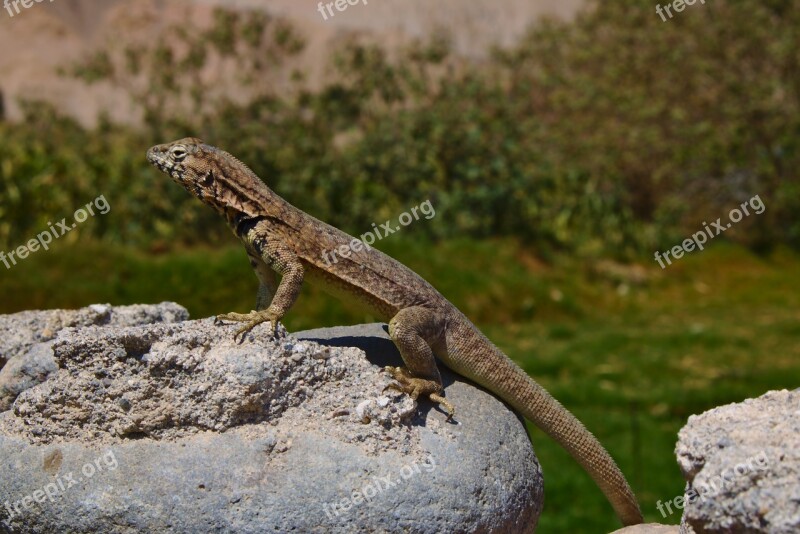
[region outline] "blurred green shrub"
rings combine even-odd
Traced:
[[[680,241],[704,220],[725,216],[730,208],[758,193],[768,207],[763,215],[746,219],[725,236],[762,248],[782,241],[800,247],[800,181],[797,177],[800,91],[800,0],[720,0],[679,14],[665,24],[650,5],[628,0],[593,4],[572,23],[548,21],[538,25],[514,48],[493,51],[491,62],[470,62],[451,55],[448,39],[442,36],[392,54],[361,36],[345,41],[334,53],[335,78],[318,91],[304,89],[297,74],[295,89],[279,97],[267,90],[268,65],[280,65],[303,50],[303,38],[285,22],[220,10],[207,32],[167,32],[173,40],[112,50],[73,67],[69,73],[90,82],[104,80],[126,88],[143,111],[145,129],[135,131],[103,122],[97,131],[87,132],[41,105],[32,105],[24,124],[0,124],[0,176],[5,192],[0,199],[0,244],[19,243],[57,214],[64,214],[103,193],[112,205],[112,214],[80,230],[123,243],[168,245],[221,239],[227,231],[210,212],[145,164],[143,154],[148,145],[191,134],[234,152],[279,193],[303,209],[356,235],[430,198],[438,216],[413,230],[433,237],[514,235],[547,253],[562,250],[581,255],[629,257]],[[231,103],[199,75],[211,56],[234,61],[253,97],[247,105]]]
[[[518,48],[496,54],[512,76],[514,91],[510,98],[521,104],[520,113],[540,118],[548,135],[551,156],[557,168],[578,166],[604,182],[612,181],[623,186],[624,203],[641,223],[648,223],[671,242],[681,238],[701,221],[727,215],[729,209],[758,193],[765,199],[768,211],[737,226],[730,234],[755,246],[768,246],[782,240],[800,247],[800,228],[797,166],[800,125],[800,2],[796,0],[730,0],[705,3],[663,22],[650,4],[627,0],[618,2],[593,2],[593,8],[571,25],[552,23],[536,28]]]
[[[196,225],[216,239],[225,231],[207,223],[198,223],[198,218],[206,215],[191,205],[191,199],[167,180],[158,179],[143,161],[148,145],[147,135],[104,123],[95,131],[86,131],[70,119],[62,118],[50,107],[40,103],[27,106],[25,124],[0,123],[0,183],[4,194],[0,198],[0,241],[4,248],[19,245],[47,227],[47,223],[66,218],[71,220],[74,210],[104,194],[112,209],[107,215],[94,217],[68,234],[64,239],[75,239],[82,234],[119,242],[140,244],[201,241],[190,229]]]

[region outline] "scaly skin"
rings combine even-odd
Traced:
[[[244,164],[229,154],[192,137],[150,148],[147,155],[149,161],[202,201],[220,213],[243,243],[260,284],[256,310],[248,314],[225,314],[217,318],[245,323],[238,333],[244,335],[257,324],[270,320],[273,330],[295,302],[304,281],[318,284],[338,298],[357,301],[389,324],[389,333],[399,350],[407,368],[388,368],[396,381],[393,387],[416,398],[422,394],[442,405],[451,417],[455,408],[446,400],[435,356],[450,368],[495,393],[563,446],[595,480],[625,525],[642,523],[642,516],[635,498],[625,478],[609,454],[591,433],[564,407],[497,348],[456,308],[432,286],[407,267],[377,250],[357,245],[353,237],[299,210],[274,193]],[[323,259],[325,254],[344,246],[350,246],[352,254],[333,263]]]

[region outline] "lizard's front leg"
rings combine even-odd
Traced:
[[[259,311],[266,310],[270,305],[277,291],[279,284],[277,278],[277,273],[254,251],[248,250],[247,252],[250,264],[259,281],[259,288],[257,294],[255,311]]]
[[[304,277],[304,268],[301,262],[294,252],[287,246],[279,242],[256,236],[252,243],[263,263],[281,275],[281,280],[274,292],[270,304],[266,302],[272,291],[270,285],[270,278],[256,268],[256,273],[260,281],[259,295],[257,301],[257,308],[266,305],[266,309],[254,310],[247,314],[231,313],[219,315],[217,319],[242,322],[246,324],[236,332],[235,337],[243,336],[253,328],[262,322],[270,321],[273,337],[276,332],[278,322],[287,313],[298,297],[301,289]]]
[[[426,395],[433,401],[444,407],[448,414],[448,420],[453,417],[455,409],[443,396],[443,386],[432,348],[444,344],[446,320],[432,310],[418,305],[400,310],[389,323],[389,334],[399,350],[407,368],[391,367],[386,368],[397,381],[387,387],[409,394],[415,401],[421,395]]]

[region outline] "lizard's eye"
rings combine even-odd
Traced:
[[[184,159],[186,157],[187,153],[186,149],[182,147],[178,146],[173,148],[172,147],[171,154],[172,156],[175,161],[180,161]]]

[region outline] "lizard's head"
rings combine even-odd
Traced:
[[[206,156],[207,149],[212,148],[203,144],[202,140],[195,138],[185,138],[171,143],[153,146],[147,152],[148,161],[200,199],[207,202],[207,195],[214,186],[212,159]]]
[[[170,143],[153,146],[146,152],[149,162],[165,173],[192,194],[221,213],[232,210],[244,212],[248,211],[234,192],[236,181],[246,179],[246,177],[238,177],[237,172],[232,172],[232,165],[239,165],[241,170],[251,175],[251,171],[232,156],[196,138],[186,138]]]

